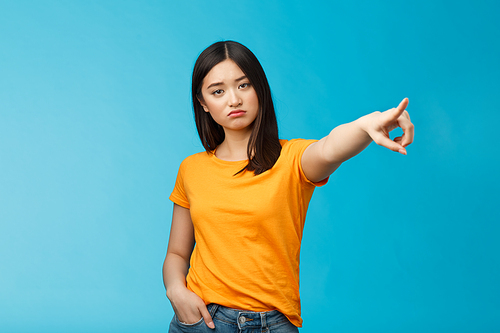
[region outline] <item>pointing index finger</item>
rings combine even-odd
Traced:
[[[400,103],[397,108],[398,112],[398,114],[402,114],[408,105],[409,104],[409,100],[408,98],[404,98]]]
[[[400,103],[398,107],[390,109],[383,113],[385,114],[386,118],[385,118],[388,123],[391,123],[395,121],[404,113],[405,109],[409,103],[408,98],[404,98]]]

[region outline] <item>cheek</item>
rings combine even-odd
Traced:
[[[216,111],[217,108],[219,103],[212,98],[211,97],[213,96],[204,96],[204,104],[208,109],[208,110],[212,111]]]
[[[252,102],[255,106],[258,110],[259,108],[259,102],[258,98],[256,94],[254,94],[252,101]]]
[[[252,92],[247,95],[247,101],[250,103],[255,105],[256,103],[258,106],[258,98],[256,93],[254,89]]]
[[[206,104],[211,113],[212,112],[216,113],[221,111],[222,108],[223,110],[222,103],[219,101],[214,101],[212,100],[206,103]]]

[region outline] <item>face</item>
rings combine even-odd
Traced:
[[[227,131],[246,131],[250,132],[254,121],[257,116],[259,108],[258,98],[254,88],[246,76],[236,63],[229,59],[227,59],[213,67],[204,79],[201,90],[203,99],[200,102],[206,112],[209,112],[213,119]]]

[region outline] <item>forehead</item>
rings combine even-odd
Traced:
[[[245,75],[244,73],[234,61],[230,59],[226,59],[213,67],[205,77],[203,84],[205,86],[215,82],[220,82],[233,81]]]

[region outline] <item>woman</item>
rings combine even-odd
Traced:
[[[197,130],[206,151],[189,156],[181,163],[174,190],[170,198],[174,203],[171,231],[163,272],[167,295],[176,313],[170,327],[170,332],[250,332],[254,330],[277,333],[286,332],[297,332],[302,325],[299,294],[299,266],[300,246],[307,207],[315,187],[326,184],[329,176],[345,161],[359,153],[373,141],[396,152],[406,155],[406,148],[413,141],[413,126],[405,109],[408,103],[406,98],[395,108],[382,112],[375,112],[333,129],[329,135],[320,140],[280,140],[270,89],[263,69],[251,51],[237,42],[226,41],[213,44],[201,53],[194,66],[192,81],[192,94]],[[393,140],[389,139],[389,132],[400,126],[405,134]]]

